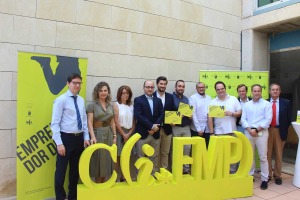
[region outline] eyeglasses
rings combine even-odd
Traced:
[[[219,88],[221,89],[216,89],[216,91],[222,91],[226,89],[224,88]]]
[[[82,82],[77,82],[73,81],[71,83],[74,85],[78,85],[80,86],[84,83]]]
[[[152,86],[145,86],[146,89],[154,89],[156,87]]]

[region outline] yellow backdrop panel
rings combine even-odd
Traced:
[[[216,97],[216,92],[214,88],[215,83],[218,81],[222,81],[224,82],[226,86],[226,90],[228,94],[238,97],[237,90],[237,86],[240,84],[244,84],[248,87],[248,91],[247,96],[251,96],[251,86],[254,84],[260,84],[262,87],[262,97],[266,100],[269,96],[268,92],[269,84],[269,72],[265,71],[253,71],[249,72],[241,71],[218,71],[206,70],[202,70],[200,71],[199,72],[199,79],[200,81],[205,83],[206,85],[206,93],[212,97]]]
[[[54,177],[56,154],[56,146],[52,139],[52,133],[50,127],[53,101],[58,96],[66,92],[67,88],[66,84],[68,75],[74,72],[80,73],[83,78],[83,82],[86,82],[87,59],[83,59],[60,56],[40,54],[20,52],[18,55],[18,81],[17,114],[17,145],[16,149],[17,157],[17,199],[28,200],[42,199],[54,197]],[[80,93],[85,99],[86,88],[84,84]]]

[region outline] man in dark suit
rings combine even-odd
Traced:
[[[135,131],[141,135],[141,139],[136,143],[137,151],[139,157],[143,157],[145,155],[142,150],[143,144],[148,144],[154,148],[154,154],[148,157],[153,161],[153,173],[158,171],[158,161],[157,157],[159,149],[160,127],[164,117],[162,101],[158,97],[153,96],[154,88],[154,82],[148,80],[145,81],[143,86],[144,90],[144,94],[134,99],[134,114],[136,121],[136,127]]]
[[[281,173],[282,169],[282,157],[284,145],[287,139],[288,131],[289,126],[291,122],[291,104],[289,100],[280,97],[281,89],[279,84],[274,83],[269,86],[269,92],[271,97],[270,102],[272,106],[272,121],[269,128],[268,149],[268,154],[267,154],[269,166],[269,182],[272,177],[272,156],[274,151],[275,158],[275,162],[273,176],[277,185],[281,185],[282,183]]]
[[[172,128],[170,124],[164,124],[163,122],[162,127],[160,130],[160,146],[158,158],[159,160],[159,167],[162,167],[166,169],[168,168],[169,155],[172,137]],[[166,88],[168,83],[167,77],[161,76],[156,79],[157,89],[157,91],[152,95],[159,98],[162,100],[164,111],[173,111],[174,109],[174,102],[172,94],[166,92]]]

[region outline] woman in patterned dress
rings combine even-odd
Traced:
[[[106,144],[110,146],[114,143],[116,143],[116,131],[114,119],[114,111],[113,106],[111,102],[110,89],[109,85],[105,82],[99,82],[95,87],[93,93],[93,100],[95,101],[87,106],[87,111],[88,127],[91,139],[91,143],[102,143]],[[93,154],[91,160],[90,167],[90,171],[91,177],[95,177],[95,183],[101,183],[105,182],[105,179],[109,177],[112,173],[113,163],[110,155],[108,151],[103,149],[104,150],[96,150]]]

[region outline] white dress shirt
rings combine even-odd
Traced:
[[[68,90],[68,91],[55,99],[53,107],[52,116],[51,129],[53,134],[52,137],[56,144],[58,145],[62,144],[61,135],[60,131],[61,132],[70,133],[77,133],[84,132],[84,140],[89,140],[89,135],[87,125],[87,118],[85,106],[83,97],[77,96],[77,102],[82,124],[82,130],[78,130],[77,121],[77,115],[73,97],[71,96],[75,96]]]
[[[248,128],[248,127],[252,128],[256,128],[260,126],[261,128],[266,129],[268,128],[271,122],[272,118],[272,108],[270,102],[267,101],[261,98],[256,102],[252,100],[246,103],[243,109],[241,120],[241,121],[243,128]]]
[[[278,98],[275,100],[273,100],[271,97],[270,102],[272,108],[273,102],[273,101],[276,101],[276,125],[280,125],[279,122],[279,98]]]
[[[201,131],[209,132],[209,130],[207,122],[208,107],[210,100],[211,102],[211,97],[208,95],[204,94],[203,96],[198,93],[196,93],[192,95],[189,100],[190,101],[190,105],[192,105],[194,109],[193,112],[193,117],[191,125],[191,129],[198,132]]]

